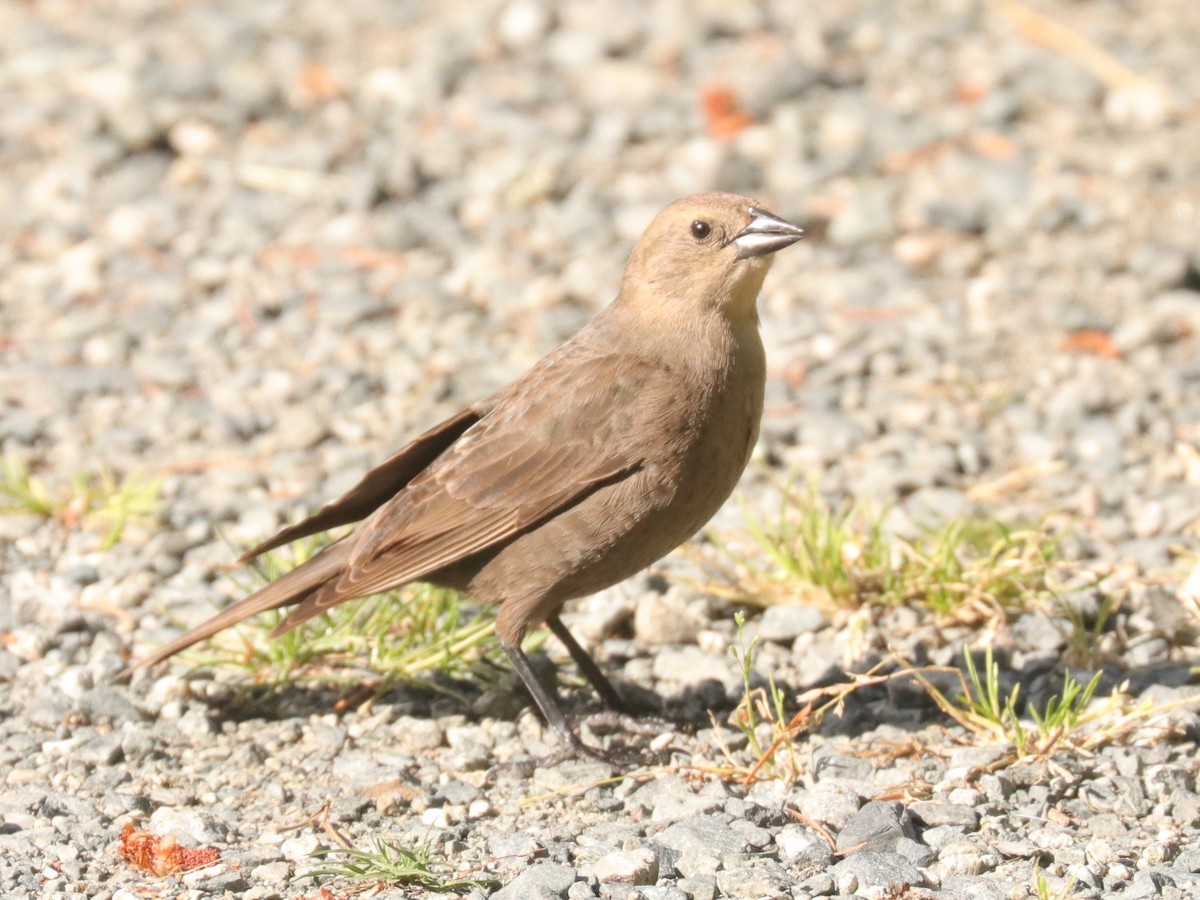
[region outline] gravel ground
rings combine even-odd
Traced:
[[[102,552],[96,532],[25,514],[0,515],[0,891],[4,897],[313,897],[312,851],[332,841],[317,824],[287,831],[331,801],[329,821],[360,848],[380,837],[429,840],[450,869],[496,879],[500,898],[1031,897],[1038,866],[1055,897],[1200,897],[1199,717],[1181,708],[1166,731],[1136,728],[1114,746],[1011,764],[901,686],[863,691],[797,746],[802,778],[743,786],[680,767],[608,783],[608,766],[582,761],[484,780],[489,765],[547,752],[552,743],[515,691],[466,682],[390,691],[368,711],[335,713],[335,692],[300,684],[251,703],[224,674],[185,682],[183,666],[114,684],[124,662],[231,599],[230,548],[268,534],[299,505],[332,497],[405,438],[518,374],[612,298],[627,250],[655,210],[680,194],[715,188],[751,193],[810,229],[810,239],[779,257],[760,303],[771,368],[759,466],[744,482],[748,503],[770,499],[769,470],[815,478],[822,497],[892,504],[892,529],[971,516],[1066,522],[1078,590],[989,632],[938,624],[918,608],[845,617],[785,606],[750,622],[762,638],[757,670],[795,692],[865,669],[889,642],[914,659],[950,662],[961,642],[993,637],[1010,675],[1043,694],[1070,660],[1072,621],[1093,622],[1103,600],[1119,603],[1092,647],[1110,685],[1158,702],[1197,695],[1198,620],[1183,583],[1197,552],[1200,469],[1200,4],[1038,0],[1037,10],[1112,54],[1095,56],[1029,24],[1011,2],[564,2],[66,2],[0,4],[0,448],[32,461],[48,481],[101,467],[162,474],[165,510]],[[664,740],[584,726],[590,741],[648,746],[669,763],[709,766],[746,752],[740,733],[721,726],[741,694],[729,608],[684,585],[644,577],[582,604],[568,617],[621,684],[657,694],[679,726]],[[156,879],[118,860],[117,837],[124,822],[222,852],[219,865]],[[575,690],[572,709],[595,712],[594,698]]]

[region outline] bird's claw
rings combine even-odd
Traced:
[[[540,769],[552,768],[570,760],[589,759],[610,766],[616,773],[624,773],[633,769],[657,763],[657,759],[647,752],[635,748],[623,747],[603,749],[589,745],[574,736],[549,754],[498,763],[487,770],[484,779],[484,785],[494,784],[498,775],[510,773],[519,778],[530,778]]]

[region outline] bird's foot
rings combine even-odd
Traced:
[[[598,733],[622,732],[639,736],[656,738],[652,744],[675,733],[678,725],[660,717],[639,715],[622,711],[609,711],[589,714],[581,720],[591,730]]]
[[[512,774],[519,778],[531,778],[538,769],[551,768],[571,760],[589,759],[608,765],[616,772],[623,773],[636,768],[657,763],[656,759],[644,751],[635,748],[623,747],[603,749],[586,744],[573,735],[571,740],[565,741],[555,750],[549,754],[499,763],[488,769],[484,780],[484,784],[493,784],[499,775]]]

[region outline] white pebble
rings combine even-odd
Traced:
[[[319,837],[311,834],[294,837],[283,841],[280,845],[280,853],[287,859],[294,862],[309,862],[311,856],[319,847]]]
[[[503,42],[511,48],[527,47],[542,38],[548,31],[551,25],[551,15],[543,5],[532,0],[513,0],[502,12],[497,23],[498,34]]]
[[[1149,131],[1157,129],[1169,123],[1175,115],[1176,107],[1173,96],[1166,85],[1152,81],[1142,81],[1112,91],[1106,96],[1104,106],[1105,117],[1113,126],[1130,131]]]
[[[423,825],[435,828],[445,828],[449,826],[449,818],[444,807],[431,807],[423,812],[420,817]]]

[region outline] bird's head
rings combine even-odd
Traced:
[[[732,319],[755,317],[755,300],[773,258],[773,253],[801,239],[802,229],[766,211],[756,200],[728,193],[706,193],[690,196],[671,203],[655,217],[634,248],[623,278],[622,295],[637,304],[695,304],[698,309],[717,310]]]

